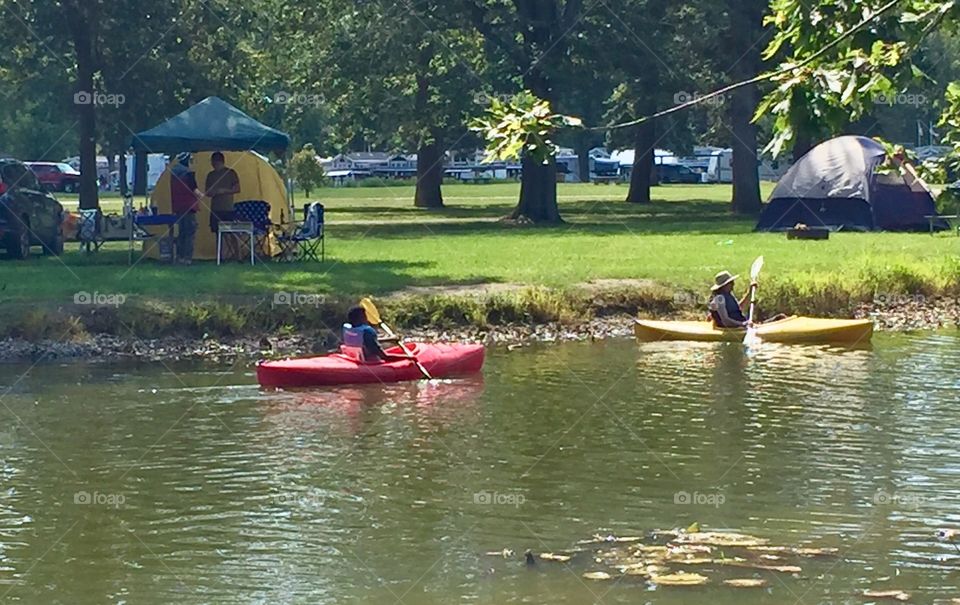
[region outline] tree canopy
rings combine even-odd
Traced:
[[[519,159],[525,168],[515,217],[540,222],[562,221],[556,199],[557,170],[551,156],[559,144],[573,147],[580,156],[580,174],[589,174],[591,147],[632,148],[636,158],[627,202],[649,202],[655,147],[686,151],[700,143],[734,148],[733,211],[755,213],[760,205],[756,174],[757,147],[798,155],[823,138],[846,132],[884,136],[899,144],[925,138],[960,147],[960,82],[960,45],[953,2],[922,0],[865,0],[851,4],[824,0],[679,1],[627,0],[616,3],[588,3],[581,0],[429,0],[238,0],[227,4],[196,0],[147,4],[116,0],[0,0],[12,25],[0,31],[6,52],[0,59],[0,77],[6,96],[0,108],[5,134],[0,150],[23,158],[53,160],[79,154],[82,167],[81,205],[96,206],[95,154],[121,155],[131,134],[151,126],[209,95],[222,96],[266,123],[291,133],[296,149],[310,141],[320,155],[366,150],[416,152],[418,163],[415,205],[441,209],[445,155],[488,145],[493,157]]]

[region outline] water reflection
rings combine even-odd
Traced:
[[[878,337],[875,351],[764,344],[751,356],[737,343],[635,343],[625,340],[491,351],[485,378],[288,392],[261,392],[250,369],[177,368],[177,375],[154,366],[44,368],[25,377],[0,367],[0,384],[18,386],[4,398],[0,447],[0,590],[23,602],[76,602],[79,593],[93,602],[376,602],[433,603],[582,602],[681,604],[696,602],[761,605],[794,602],[842,602],[869,587],[908,590],[916,602],[950,601],[960,553],[934,539],[935,528],[960,526],[960,503],[955,494],[960,471],[960,339],[950,334]],[[561,565],[527,569],[520,560],[484,557],[486,550],[560,550],[597,531],[626,535],[695,522],[710,528],[730,528],[790,544],[841,548],[842,561],[805,567],[802,575],[751,593],[716,587],[647,591],[643,580],[589,585]],[[126,496],[122,508],[74,504],[76,490]],[[684,504],[675,499],[682,492],[724,496],[723,505]]]
[[[484,381],[482,375],[463,379],[423,381],[378,385],[346,386],[322,389],[279,391],[264,391],[262,398],[264,418],[282,433],[302,434],[320,429],[334,428],[346,434],[358,435],[367,432],[371,420],[393,411],[421,422],[429,422],[441,425],[468,420],[469,415],[476,415],[475,407],[484,392]]]

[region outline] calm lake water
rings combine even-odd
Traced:
[[[960,552],[935,538],[937,528],[960,528],[960,336],[954,333],[876,336],[872,351],[766,345],[749,357],[739,344],[638,344],[626,340],[491,351],[484,377],[446,382],[294,392],[261,392],[249,367],[80,364],[0,367],[0,600],[30,603],[658,603],[862,603],[862,590],[905,590],[920,604],[960,597]],[[773,544],[838,548],[842,557],[802,560],[802,573],[706,571],[713,581],[705,587],[651,587],[640,577],[588,582],[580,575],[599,568],[587,553],[570,562],[524,566],[521,553],[565,550],[594,534],[641,535],[695,522],[707,529],[730,529],[769,539]],[[767,588],[738,589],[722,586],[723,577],[764,577]],[[517,553],[507,558],[484,554],[507,548]]]

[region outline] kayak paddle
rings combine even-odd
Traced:
[[[360,306],[364,309],[366,317],[371,324],[380,326],[392,339],[398,337],[382,319],[377,308],[370,298],[363,298],[360,302]],[[401,349],[405,354],[417,367],[426,379],[432,380],[432,377],[422,364],[416,358],[409,350],[404,347],[401,339],[397,338],[398,344]]]
[[[758,339],[755,326],[753,324],[755,308],[756,287],[752,285],[756,282],[762,269],[764,262],[762,254],[753,263],[750,274],[751,278],[750,301],[747,330],[744,339],[744,344],[749,345]]]

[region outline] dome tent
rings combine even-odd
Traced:
[[[256,200],[266,201],[270,206],[270,220],[275,224],[282,224],[291,219],[291,213],[287,201],[287,193],[282,179],[266,158],[252,151],[224,151],[225,164],[237,172],[240,182],[240,193],[235,196],[235,201]],[[210,214],[209,199],[205,198],[199,207],[197,214],[198,229],[195,241],[194,260],[216,260],[216,235],[209,228]],[[170,170],[172,166],[168,164],[151,195],[151,205],[156,206],[161,214],[171,213]],[[210,159],[212,152],[192,153],[191,165],[196,172],[196,178],[201,187],[212,167]],[[149,258],[160,258],[156,237],[143,242],[145,256]],[[148,231],[157,236],[165,235],[165,227],[147,227]],[[268,245],[272,252],[276,252],[272,238]]]
[[[894,157],[899,170],[877,170],[886,160],[886,148],[868,137],[846,135],[829,140],[818,145],[797,161],[779,181],[762,213],[756,229],[760,231],[786,231],[801,223],[814,227],[860,231],[888,230],[893,231],[924,231],[929,229],[929,221],[924,217],[936,214],[933,196],[909,165]],[[934,228],[948,228],[943,221],[937,221]]]

